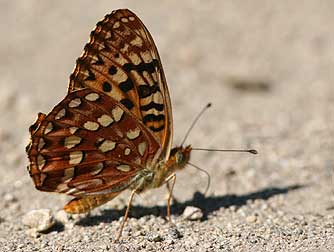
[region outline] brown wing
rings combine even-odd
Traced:
[[[136,179],[143,168],[149,166],[155,160],[155,156],[160,154],[161,149],[155,138],[143,123],[139,121],[127,110],[113,98],[87,88],[69,93],[48,115],[40,114],[35,124],[30,127],[31,142],[27,149],[30,162],[29,171],[37,189],[45,191],[54,191],[80,197],[89,195],[110,194],[121,191],[129,187]]]
[[[145,26],[137,16],[127,9],[115,11],[105,17],[102,21],[98,22],[96,28],[91,34],[89,43],[85,47],[83,54],[77,61],[75,69],[70,78],[69,92],[86,87],[105,93],[121,103],[136,117],[146,125],[157,139],[163,151],[160,158],[167,160],[169,155],[172,139],[172,119],[171,104],[168,90],[164,74],[156,47],[152,38]]]

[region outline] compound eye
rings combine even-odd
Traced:
[[[176,157],[177,161],[177,163],[182,163],[184,159],[183,154],[181,153],[177,153]]]

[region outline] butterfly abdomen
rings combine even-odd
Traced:
[[[64,207],[64,210],[69,213],[75,214],[84,213],[89,211],[111,200],[119,194],[119,192],[115,192],[115,193],[108,194],[104,194],[93,196],[89,196],[81,198],[76,198],[67,203]]]

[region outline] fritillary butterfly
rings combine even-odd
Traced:
[[[31,141],[26,150],[30,161],[28,170],[38,190],[63,193],[76,197],[63,208],[70,213],[83,213],[103,204],[112,199],[126,189],[131,189],[132,193],[119,235],[120,236],[126,219],[133,195],[145,191],[146,189],[159,187],[172,179],[168,204],[168,215],[170,219],[170,202],[172,190],[175,180],[175,171],[184,168],[190,156],[191,146],[171,148],[173,127],[171,104],[167,85],[157,49],[149,32],[139,18],[128,9],[114,11],[99,22],[90,36],[90,40],[79,59],[71,76],[67,96],[47,115],[39,113],[37,121],[30,127]]]

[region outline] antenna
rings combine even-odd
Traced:
[[[192,166],[202,172],[206,174],[208,179],[207,185],[205,190],[204,193],[205,196],[210,186],[211,180],[211,178],[208,172],[205,170],[189,162],[186,163]]]
[[[247,152],[255,155],[258,154],[258,151],[254,149],[248,149],[250,150],[244,149],[215,149],[199,148],[192,148],[192,150],[203,151],[207,151],[224,152]]]
[[[195,118],[188,130],[181,144],[182,147],[183,145],[184,144],[192,129],[196,123],[205,111],[210,107],[211,107],[212,104],[210,103],[208,103],[200,112]]]

